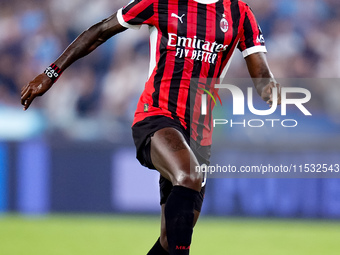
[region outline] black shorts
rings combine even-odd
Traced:
[[[142,165],[147,167],[150,169],[156,169],[153,165],[151,159],[150,150],[150,146],[151,138],[155,132],[161,129],[168,127],[172,127],[181,132],[195,155],[200,165],[205,164],[209,165],[210,151],[210,146],[201,146],[191,139],[188,131],[177,121],[172,119],[165,116],[151,116],[133,125],[132,129],[133,137],[136,148],[136,157]],[[173,187],[171,182],[162,176],[160,176],[159,184],[160,186],[160,205],[165,204],[168,197]],[[203,186],[201,190],[200,195],[197,201],[195,201],[195,210],[200,211],[202,206],[205,190],[205,186]]]

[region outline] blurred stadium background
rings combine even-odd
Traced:
[[[35,101],[27,112],[22,111],[19,98],[21,87],[46,68],[78,34],[91,25],[105,18],[126,4],[128,0],[58,0],[0,0],[0,254],[135,254],[144,254],[156,239],[158,232],[158,173],[144,170],[135,159],[130,128],[136,104],[147,76],[148,50],[148,31],[145,27],[138,31],[127,31],[113,38],[90,55],[76,63],[66,71],[55,86],[43,97]],[[238,129],[216,130],[214,151],[212,161],[249,165],[265,162],[302,163],[340,163],[340,85],[340,2],[336,0],[253,0],[248,2],[254,11],[266,38],[270,68],[283,85],[301,80],[312,93],[313,118],[306,119],[293,110],[293,116],[302,124],[297,128],[287,130],[283,128],[258,130]],[[340,231],[340,179],[239,179],[218,178],[209,180],[202,221],[195,234],[194,254],[214,253],[219,254],[338,254]],[[248,76],[241,54],[236,54],[226,79],[240,79]],[[133,240],[133,246],[126,238]]]

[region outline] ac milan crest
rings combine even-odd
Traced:
[[[225,18],[225,15],[223,15],[223,17],[220,22],[220,27],[222,31],[222,32],[226,33],[228,30],[229,26],[228,22]]]

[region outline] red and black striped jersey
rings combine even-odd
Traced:
[[[212,114],[201,115],[201,98],[205,90],[210,91],[213,95],[218,92],[214,88],[217,79],[223,76],[233,53],[237,46],[242,52],[244,57],[257,52],[266,52],[262,32],[250,8],[244,2],[237,0],[134,0],[117,12],[117,18],[121,25],[128,28],[138,28],[143,24],[148,24],[150,31],[150,64],[149,77],[146,83],[145,88],[139,100],[135,114],[134,123],[138,122],[150,116],[161,115],[167,116],[179,122],[190,133],[190,137],[204,146],[211,144],[212,130]],[[208,112],[212,112],[214,104],[212,99],[208,96]]]

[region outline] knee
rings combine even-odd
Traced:
[[[182,186],[199,191],[201,190],[202,180],[203,182],[203,177],[201,173],[197,172],[193,172],[188,174],[187,173],[180,175],[177,180],[177,185]]]

